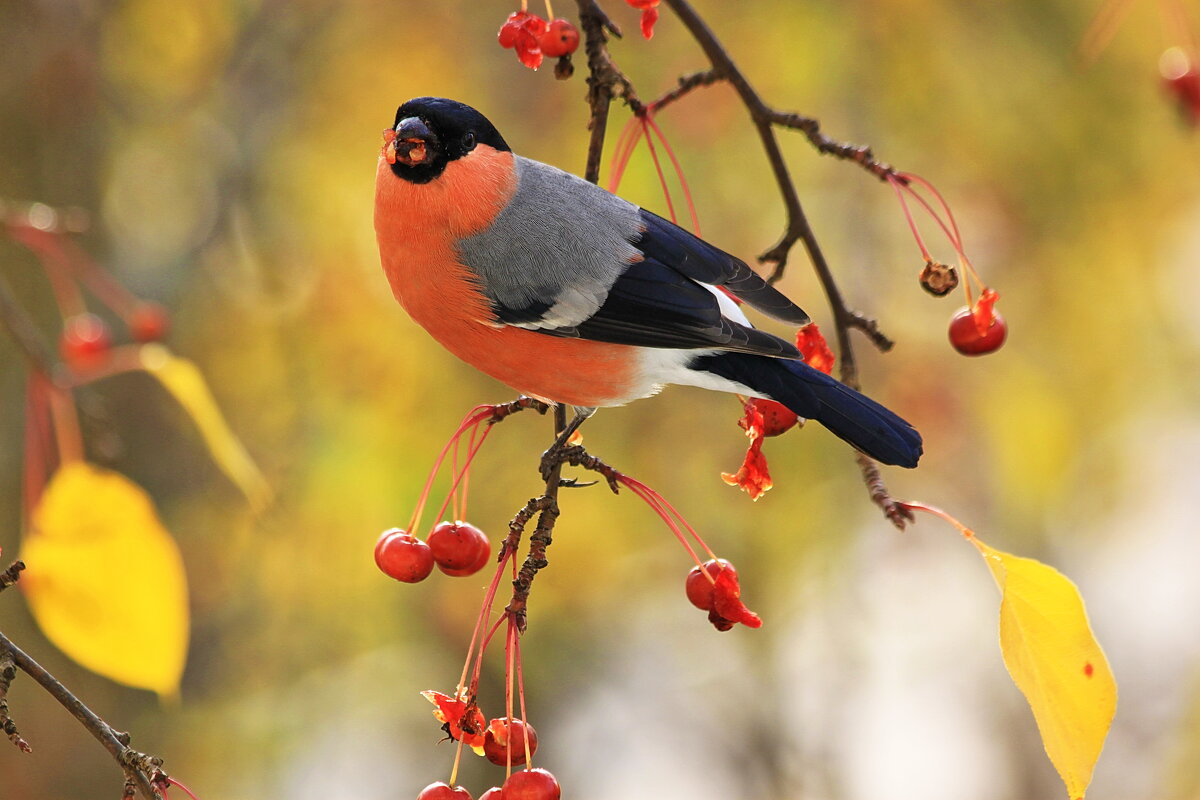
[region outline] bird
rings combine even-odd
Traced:
[[[732,297],[766,315],[797,327],[810,323],[810,316],[744,262],[669,221],[573,174],[514,153],[495,126],[475,108],[447,98],[419,97],[400,104],[377,161],[374,220],[382,267],[395,297],[408,314],[453,355],[527,396],[575,408],[571,430],[600,407],[618,406],[656,394],[666,385],[685,385],[777,401],[804,419],[815,420],[858,450],[881,463],[915,468],[922,451],[921,434],[894,412],[809,365],[791,342],[754,327]]]

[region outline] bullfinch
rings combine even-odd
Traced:
[[[400,105],[377,164],[374,222],[382,265],[396,298],[413,319],[456,356],[521,393],[549,402],[574,405],[580,421],[598,407],[616,406],[654,394],[667,384],[687,385],[779,401],[801,417],[816,420],[857,449],[882,463],[914,467],[923,449],[920,434],[895,413],[806,364],[791,342],[754,328],[726,291],[765,314],[798,327],[810,321],[806,313],[742,262],[670,222],[568,172],[515,154],[491,122],[471,107],[449,99],[421,97]]]

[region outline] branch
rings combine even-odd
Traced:
[[[852,328],[861,329],[880,350],[889,350],[892,341],[880,331],[875,321],[848,307],[805,214],[776,137],[774,126],[779,125],[803,131],[820,152],[854,161],[883,180],[893,173],[892,167],[875,160],[869,148],[839,144],[821,134],[817,121],[800,115],[778,112],[767,105],[735,63],[712,31],[687,0],[663,0],[680,19],[704,52],[712,67],[711,73],[729,82],[741,99],[756,129],[785,207],[787,218],[785,231],[777,243],[758,257],[760,262],[774,264],[768,281],[774,283],[782,277],[792,247],[799,241],[804,247],[831,306],[840,356],[839,376],[844,385],[860,389],[856,360],[849,334]],[[894,524],[903,527],[903,516],[894,514],[894,504],[883,483],[877,465],[861,456],[860,462],[870,495]],[[696,76],[687,91],[705,83]]]
[[[161,759],[141,753],[129,747],[130,734],[116,731],[82,702],[43,667],[0,632],[0,727],[19,748],[29,753],[30,747],[19,735],[8,713],[7,692],[18,668],[26,673],[75,717],[109,752],[125,774],[127,783],[133,783],[145,800],[164,800],[163,796],[153,785],[148,775],[157,772],[162,763]],[[0,589],[15,583],[24,564],[18,560],[0,575]]]

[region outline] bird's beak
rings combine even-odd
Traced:
[[[394,128],[395,138],[388,146],[394,149],[396,161],[411,166],[426,164],[434,159],[439,145],[437,137],[422,120],[416,117],[402,119]]]

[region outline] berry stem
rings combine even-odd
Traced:
[[[955,527],[964,538],[969,540],[974,538],[974,532],[948,513],[937,507],[914,501],[897,501],[897,505],[915,511],[920,511],[931,514],[942,519],[944,521]]]
[[[629,162],[636,149],[640,136],[645,132],[638,116],[634,114],[626,124],[618,138],[617,144],[614,148],[608,188],[610,192],[616,192],[619,186]]]
[[[497,590],[502,577],[505,565],[512,558],[512,551],[506,549],[499,563],[495,574],[486,591],[479,615],[472,633],[464,666],[458,685],[460,692],[466,687],[466,683],[476,642],[479,638],[483,625],[492,608]]]
[[[681,523],[697,542],[707,555],[715,559],[717,557],[685,519],[660,495],[652,489],[636,480],[624,475],[620,475],[617,480],[636,494],[653,509],[668,526],[679,541],[698,566],[703,567],[703,562],[689,542],[672,515]]]
[[[448,783],[452,786],[457,785],[457,775],[460,766],[465,737],[458,738],[455,755]]]
[[[514,645],[520,716],[524,723],[522,727],[526,760],[525,759],[526,769],[531,769],[533,765],[532,761],[533,755],[530,742],[529,723],[529,717],[526,705],[521,654],[520,649],[520,636],[514,636]],[[511,739],[508,745],[511,749]]]
[[[888,176],[888,181],[892,186],[896,193],[906,219],[913,234],[917,244],[923,256],[927,262],[932,262],[934,259],[927,248],[916,224],[912,216],[906,200],[904,196],[903,183],[892,176]]]
[[[442,448],[431,470],[410,521],[407,531],[414,535],[420,522],[429,493],[444,460],[450,449],[467,428],[476,424],[480,421],[491,417],[493,413],[493,407],[488,405],[480,405],[471,410],[464,419],[456,431]]]
[[[26,393],[26,427],[24,441],[24,457],[22,483],[23,515],[22,530],[28,529],[29,521],[27,517],[32,511],[40,497],[50,470],[48,462],[51,451],[48,388],[46,378],[36,371],[29,371]]]
[[[513,694],[512,690],[515,677],[514,642],[516,635],[515,623],[509,614],[505,645],[505,710],[507,727],[505,752],[506,756],[506,778],[511,775],[512,761],[512,744],[511,737],[513,729]]]
[[[452,499],[456,497],[460,484],[465,480],[472,462],[492,429],[488,426],[476,445],[469,446],[468,453],[461,471],[454,473],[454,477],[451,487],[436,516],[440,519],[445,512]],[[478,429],[479,422],[476,422],[472,429],[474,431]],[[457,439],[454,447],[457,454]]]
[[[681,166],[664,134],[653,118],[653,114],[648,111],[645,115],[646,124],[658,137],[673,166],[689,211],[695,236],[701,236],[699,220],[691,191]],[[648,135],[647,142],[651,141]]]
[[[650,133],[646,117],[643,115],[638,117],[651,158],[664,195],[669,217],[673,223],[679,224],[671,196],[659,158]]]

